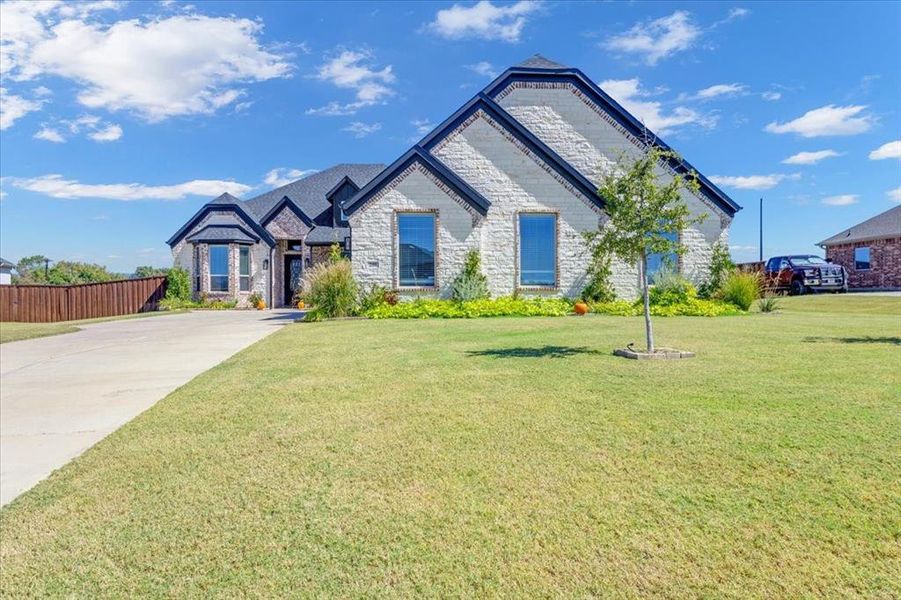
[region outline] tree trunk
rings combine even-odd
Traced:
[[[647,351],[653,354],[654,350],[654,342],[650,311],[649,298],[649,289],[647,271],[647,256],[645,252],[642,252],[639,268],[640,268],[640,277],[642,286],[644,315],[645,320]]]

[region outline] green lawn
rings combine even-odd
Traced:
[[[181,388],[0,512],[0,596],[262,596],[266,597],[469,596],[578,597],[900,597],[901,586],[901,299],[890,299],[879,313],[795,312],[741,317],[656,319],[659,344],[698,351],[695,360],[640,363],[610,356],[613,346],[642,339],[642,319],[609,317],[404,321],[345,321],[289,325]]]
[[[80,329],[79,325],[118,320],[150,317],[176,313],[185,311],[167,311],[163,312],[151,312],[127,315],[51,323],[0,322],[0,343],[4,343],[29,339],[56,335],[75,332]]]

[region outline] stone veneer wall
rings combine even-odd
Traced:
[[[284,306],[284,258],[287,253],[287,240],[304,240],[311,229],[291,211],[286,207],[281,210],[266,226],[267,231],[275,237],[277,241],[276,251],[274,252],[272,266],[274,299],[271,305],[275,307]],[[306,264],[310,259],[310,252],[308,247],[303,245],[300,253]]]
[[[498,103],[528,129],[594,183],[599,183],[603,173],[612,166],[620,154],[635,155],[645,143],[630,134],[599,106],[569,82],[514,82],[497,96]],[[682,196],[693,216],[706,215],[704,222],[683,231],[681,240],[687,250],[680,260],[680,270],[695,283],[701,283],[708,273],[713,245],[717,242],[727,243],[730,218],[702,193],[696,194],[683,190]],[[615,263],[613,279],[618,292],[637,288],[637,271]],[[657,172],[662,177],[672,177],[672,172],[668,166],[661,165]]]
[[[901,237],[887,239],[863,241],[826,247],[826,258],[848,269],[849,288],[876,288],[901,289]],[[854,249],[860,247],[870,247],[870,270],[859,270],[855,269]]]

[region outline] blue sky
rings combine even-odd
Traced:
[[[166,239],[202,204],[224,190],[248,198],[303,173],[341,162],[390,162],[487,84],[493,75],[535,53],[583,70],[745,207],[732,224],[732,254],[738,261],[757,258],[757,198],[766,199],[766,254],[818,252],[814,243],[901,200],[901,3],[568,3],[564,2],[470,3],[201,3],[104,1],[71,4],[4,2],[0,7],[0,101],[0,255],[11,260],[41,252],[53,259],[87,260],[127,273],[140,264],[170,265]]]

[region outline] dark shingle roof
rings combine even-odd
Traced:
[[[260,238],[241,227],[233,225],[207,225],[197,232],[187,238],[187,242],[213,243],[218,242],[228,242],[252,244],[259,241]]]
[[[516,67],[538,69],[564,69],[569,67],[550,60],[540,54],[536,54],[516,65]]]
[[[16,266],[15,264],[0,257],[0,267],[3,267],[12,268]]]
[[[347,227],[339,227],[317,226],[309,232],[305,239],[305,243],[310,246],[319,245],[330,245],[336,242],[340,244],[344,243],[344,238],[350,235],[350,229]]]
[[[901,236],[901,204],[890,209],[820,242],[818,246],[826,246],[892,237]]]
[[[310,218],[313,219],[331,207],[326,195],[347,175],[358,187],[363,187],[386,167],[382,164],[340,164],[313,174],[250,199],[243,203],[249,212],[259,220],[286,196]]]

